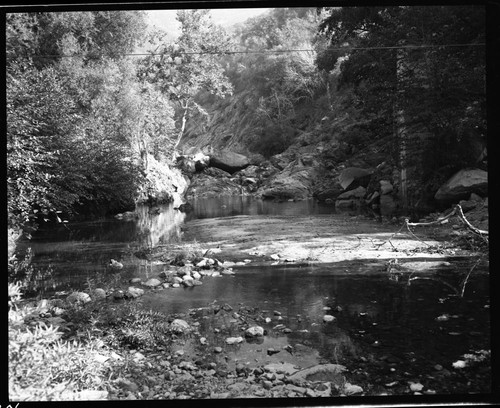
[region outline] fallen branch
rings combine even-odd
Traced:
[[[405,223],[409,226],[428,226],[433,225],[440,224],[454,215],[457,215],[466,226],[469,229],[473,232],[479,235],[489,235],[489,231],[479,229],[470,224],[470,223],[466,218],[461,207],[458,203],[449,214],[443,217],[441,217],[436,220],[431,222],[421,223],[412,223],[408,222],[408,219],[405,219]]]
[[[394,249],[396,249],[391,241],[393,237],[400,233],[405,226],[407,230],[412,236],[425,244],[430,247],[431,246],[424,241],[419,238],[411,231],[410,227],[423,226],[429,226],[434,225],[441,224],[448,219],[455,215],[457,215],[464,224],[470,230],[474,233],[481,236],[486,242],[488,241],[487,236],[489,235],[489,231],[479,229],[473,226],[466,218],[460,205],[458,203],[450,213],[445,216],[441,217],[434,221],[429,222],[425,222],[411,223],[407,217],[399,230],[392,234],[389,239],[380,244],[376,245],[378,249],[386,243],[389,242]]]

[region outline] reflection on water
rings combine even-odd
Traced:
[[[319,214],[332,213],[335,206],[320,204],[313,200],[305,200],[297,202],[278,202],[258,200],[247,196],[229,196],[204,199],[194,199],[192,203],[194,210],[187,214],[175,209],[173,204],[159,206],[152,209],[147,206],[139,206],[136,210],[137,218],[129,220],[119,220],[112,217],[95,221],[73,222],[66,224],[51,224],[41,225],[30,241],[20,242],[17,249],[20,254],[30,246],[34,255],[31,263],[36,269],[45,270],[52,269],[52,276],[44,282],[39,282],[42,289],[51,290],[81,289],[87,278],[111,272],[108,267],[110,259],[116,259],[124,264],[123,272],[134,274],[141,266],[141,261],[132,255],[138,248],[151,247],[178,241],[182,239],[181,225],[191,219],[240,215],[275,214],[288,215]]]
[[[317,202],[316,200],[308,199],[294,202],[290,201],[276,202],[276,201],[256,199],[250,196],[224,196],[212,198],[194,198],[190,203],[193,205],[194,211],[188,215],[186,221],[197,218],[211,218],[244,215],[285,215],[289,216],[298,215],[307,215],[328,214],[335,213],[335,206]]]

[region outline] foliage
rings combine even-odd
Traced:
[[[469,6],[403,6],[399,7],[346,7],[328,9],[329,15],[321,24],[317,43],[329,46],[318,53],[317,67],[325,71],[340,69],[340,86],[354,86],[352,102],[363,114],[365,118],[380,125],[377,130],[373,129],[373,138],[395,135],[394,129],[403,126],[410,138],[406,146],[410,163],[420,169],[418,176],[424,181],[432,177],[437,170],[446,169],[445,177],[461,166],[474,165],[479,155],[474,146],[485,137],[485,59],[484,46],[455,46],[453,45],[484,43],[484,8]],[[398,143],[398,139],[393,138],[393,143]],[[418,48],[397,48],[414,46]],[[349,50],[351,46],[359,49]]]
[[[20,284],[9,284],[9,383],[10,395],[12,399],[19,399],[34,398],[40,400],[50,400],[63,390],[97,389],[101,388],[108,368],[97,360],[96,356],[103,347],[103,342],[93,338],[86,344],[74,341],[70,342],[62,340],[63,332],[57,327],[40,322],[31,327],[26,326],[25,319],[38,311],[37,307],[21,304]]]
[[[134,61],[123,57],[141,42],[145,29],[145,12],[127,11],[105,11],[100,12],[36,13],[15,13],[7,15],[6,45],[7,57],[7,178],[9,227],[19,228],[35,221],[52,221],[62,222],[65,217],[80,213],[104,213],[132,207],[143,176],[141,159],[152,153],[159,159],[172,149],[166,141],[172,137],[174,112],[166,98],[150,86],[138,81]]]
[[[180,127],[179,136],[174,148],[178,145],[183,135],[188,112],[192,110],[206,114],[205,110],[193,100],[198,92],[204,91],[221,98],[232,94],[232,86],[225,75],[220,60],[220,55],[228,51],[230,47],[230,42],[223,28],[214,24],[211,19],[210,11],[205,9],[196,10],[179,10],[176,17],[181,24],[181,34],[175,43],[169,43],[157,32],[153,33],[149,40],[151,44],[157,44],[157,48],[140,63],[139,77],[151,83],[165,95],[168,99],[177,103],[182,110],[183,119]]]

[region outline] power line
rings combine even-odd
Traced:
[[[470,43],[468,44],[450,44],[428,45],[411,45],[389,46],[363,47],[337,47],[325,48],[320,51],[343,51],[366,50],[402,49],[416,49],[433,48],[456,47],[486,46],[486,43]],[[271,54],[295,52],[316,52],[316,49],[288,49],[284,50],[245,50],[225,51],[209,52],[211,51],[189,52],[176,52],[176,55],[221,55],[244,54]],[[32,57],[45,58],[67,58],[84,57],[84,54],[75,54],[73,55],[32,55]],[[139,57],[154,56],[162,56],[167,55],[164,53],[127,53],[118,55],[123,56],[135,56]]]

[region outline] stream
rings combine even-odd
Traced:
[[[243,265],[234,267],[235,275],[204,278],[201,286],[147,292],[140,300],[143,307],[170,314],[190,315],[199,322],[199,329],[210,345],[223,347],[230,368],[239,361],[256,365],[277,362],[289,362],[305,368],[322,363],[338,363],[350,367],[351,378],[362,386],[381,387],[383,392],[400,393],[410,380],[420,382],[429,390],[440,393],[489,392],[489,368],[482,364],[468,369],[467,375],[453,367],[453,362],[462,359],[464,354],[490,349],[489,278],[487,265],[480,264],[469,278],[462,297],[460,293],[461,284],[475,260],[459,259],[432,271],[432,280],[416,280],[411,283],[390,279],[380,263],[370,260],[358,260],[333,264],[287,265]],[[30,242],[20,242],[19,251],[31,247],[33,268],[41,271],[37,285],[41,294],[47,296],[85,289],[87,281],[112,273],[107,265],[112,258],[124,263],[124,269],[112,275],[127,288],[129,279],[138,277],[144,280],[157,276],[165,267],[161,264],[149,264],[133,255],[138,248],[178,243],[183,240],[183,228],[196,218],[210,218],[240,215],[282,214],[289,215],[307,214],[311,215],[330,214],[333,218],[346,216],[335,212],[333,206],[323,205],[311,200],[278,203],[253,199],[249,197],[224,197],[215,199],[197,199],[192,202],[194,210],[186,215],[169,205],[161,206],[159,214],[150,214],[147,207],[137,208],[138,219],[128,221],[111,218],[93,221],[53,225],[40,228]],[[224,338],[242,334],[237,319],[206,314],[207,306],[216,303],[230,306],[235,313],[250,309],[248,316],[268,318],[266,322],[257,323],[266,329],[267,334],[256,342],[244,342],[237,346],[225,346]],[[182,346],[187,355],[198,349],[195,342],[188,342]],[[335,323],[323,323],[324,314],[335,315]],[[281,350],[273,356],[265,351],[270,349]],[[292,345],[293,353],[283,349]]]

